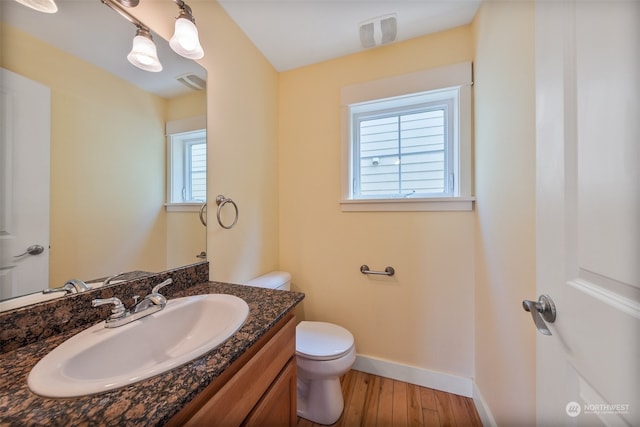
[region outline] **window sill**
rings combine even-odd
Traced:
[[[465,196],[463,197],[429,198],[380,199],[371,199],[341,200],[341,210],[344,212],[364,212],[387,211],[472,211],[475,197]]]
[[[202,206],[202,203],[166,203],[165,206],[167,212],[199,212]]]

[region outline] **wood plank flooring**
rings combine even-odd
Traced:
[[[334,426],[339,427],[407,427],[411,426],[442,427],[453,427],[482,426],[481,422],[472,399],[390,379],[358,371],[351,370],[340,379],[345,403],[344,412]],[[297,427],[319,427],[321,426],[299,417]]]

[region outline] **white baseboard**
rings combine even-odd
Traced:
[[[474,380],[473,385],[473,395],[472,397],[482,423],[483,427],[496,427],[497,425],[488,406],[483,398],[477,385]]]
[[[398,363],[362,355],[357,355],[353,369],[364,372],[409,383],[468,397],[473,397],[473,382],[471,379],[429,370],[422,368],[400,364]]]

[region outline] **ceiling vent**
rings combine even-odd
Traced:
[[[177,77],[178,81],[188,87],[194,90],[202,90],[206,89],[206,81],[200,77],[194,74],[187,74]]]
[[[396,38],[397,32],[397,18],[396,14],[392,14],[370,19],[359,24],[359,31],[361,43],[364,48],[369,48],[393,42]]]

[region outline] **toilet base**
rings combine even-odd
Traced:
[[[346,373],[353,366],[356,356],[355,349],[353,345],[346,354],[337,359],[320,361],[307,359],[303,357],[297,356],[297,415],[318,424],[327,425],[334,424],[340,417],[344,408],[344,403],[340,380],[340,376]]]
[[[319,322],[301,322],[296,328],[296,337],[302,335],[306,343],[300,347],[296,344],[297,386],[297,415],[316,424],[329,425],[336,423],[342,414],[344,407],[344,403],[340,381],[340,377],[350,370],[356,360],[356,355],[352,334],[340,326]],[[317,347],[319,334],[326,341],[324,347],[334,348],[331,341],[337,335],[341,336],[338,340],[340,348],[345,348],[344,353],[337,353],[330,351],[323,357],[318,357],[328,349],[321,350],[319,356]],[[311,352],[304,353],[306,348],[311,348]]]
[[[311,381],[298,378],[297,415],[317,424],[328,425],[334,424],[340,417],[344,408],[344,403],[339,378],[335,378],[323,380],[315,380]]]

